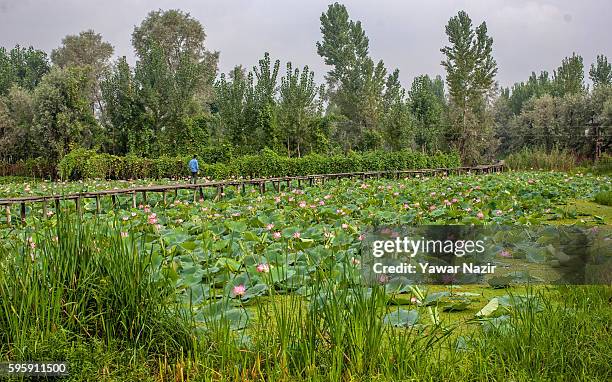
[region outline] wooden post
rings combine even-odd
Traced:
[[[302,187],[301,186],[301,180],[299,177],[297,180],[298,184],[298,188]]]
[[[289,179],[286,180],[287,187],[287,191],[290,190],[291,184],[291,180]]]
[[[79,197],[78,196],[75,200],[76,209],[79,216],[81,216],[81,198]]]
[[[243,181],[241,184],[241,189],[243,194],[246,193],[245,184]]]
[[[261,183],[260,181],[260,193],[263,194],[265,193],[265,187],[266,189],[265,182],[266,181],[262,181]]]
[[[96,195],[96,213],[99,214],[101,213],[100,199],[99,195]]]
[[[22,225],[25,225],[26,223],[26,205],[23,201],[21,204],[21,221]]]
[[[273,183],[275,187],[277,192],[280,192],[280,181],[276,182],[273,182]]]
[[[60,201],[59,199],[55,199],[55,207],[56,211],[55,211],[57,215],[60,211]]]
[[[5,208],[5,210],[7,223],[10,227],[11,223],[11,214],[10,205],[6,205]]]
[[[42,203],[43,205],[43,218],[46,218],[48,214],[47,202],[45,198]]]
[[[198,187],[200,199],[204,199],[203,187],[199,186],[201,187]]]
[[[143,200],[143,204],[146,204],[147,202],[147,193],[146,191],[142,191]]]
[[[164,207],[165,206],[167,205],[167,194],[165,188],[162,192],[163,200]]]
[[[132,194],[132,208],[136,208],[137,203],[136,202],[136,193],[135,190]]]
[[[312,188],[313,184],[313,177],[309,177],[309,184]]]
[[[112,204],[112,208],[114,209],[116,205],[116,195],[114,194],[111,195]]]

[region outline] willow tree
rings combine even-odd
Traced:
[[[477,162],[492,140],[493,132],[492,120],[487,112],[487,97],[494,88],[494,79],[497,72],[497,65],[492,54],[493,39],[487,33],[487,27],[485,21],[475,28],[468,14],[461,10],[457,15],[451,18],[445,28],[450,44],[440,49],[446,59],[441,62],[447,73],[446,79],[450,97],[452,128],[450,135],[465,162]]]

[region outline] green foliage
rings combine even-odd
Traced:
[[[452,110],[451,117],[452,128],[449,132],[456,147],[459,151],[464,161],[473,163],[478,161],[492,142],[492,125],[486,109],[486,95],[492,90],[497,69],[497,65],[492,54],[493,39],[487,33],[487,27],[485,21],[473,29],[472,21],[466,12],[460,11],[457,15],[451,18],[446,27],[446,32],[450,45],[440,49],[445,56],[442,66],[446,69],[448,86]]]
[[[596,174],[603,174],[607,175],[612,174],[612,155],[608,154],[603,154],[601,158],[593,165],[592,171]]]
[[[527,170],[531,169],[538,170],[546,170],[571,171],[576,165],[576,157],[570,152],[566,150],[555,147],[548,151],[544,149],[535,149],[525,148],[518,152],[509,155],[505,160],[505,164],[510,168],[514,170]]]
[[[571,57],[564,58],[560,67],[554,72],[552,84],[553,86],[553,94],[556,96],[563,96],[567,94],[579,94],[585,92],[584,79],[584,71],[583,58],[579,55],[573,53]]]
[[[594,201],[599,204],[608,206],[612,206],[612,191],[604,191],[597,193],[594,198]]]
[[[0,47],[0,95],[5,95],[14,84],[29,90],[33,90],[40,82],[43,76],[49,71],[50,67],[48,60],[47,55],[44,51],[34,49],[34,47],[24,48],[17,45],[8,52],[4,47]]]
[[[593,83],[595,87],[603,85],[612,85],[612,63],[609,63],[606,56],[602,55],[598,55],[596,59],[596,63],[591,64],[591,67],[589,71],[589,76]]]
[[[409,93],[409,106],[415,121],[415,144],[420,148],[429,152],[440,149],[443,143],[443,133],[445,129],[445,116],[446,106],[444,98],[444,85],[441,77],[437,76],[433,81],[428,75],[423,75],[415,78],[411,86]]]
[[[265,149],[258,155],[249,155],[232,158],[227,148],[207,149],[200,156],[200,175],[213,179],[224,179],[242,177],[273,177],[333,173],[431,168],[450,168],[460,166],[460,157],[455,153],[438,153],[430,155],[405,150],[390,153],[381,151],[358,153],[352,152],[347,155],[337,155],[325,156],[314,154],[292,158],[278,155],[273,150]],[[62,179],[81,179],[86,178],[105,179],[174,178],[189,175],[187,165],[192,156],[172,157],[163,156],[155,159],[132,156],[119,157],[108,154],[99,154],[92,150],[77,148],[68,154],[59,162],[58,171]]]
[[[92,74],[97,78],[101,75],[102,71],[107,67],[110,59],[114,51],[113,47],[110,43],[103,41],[102,35],[97,33],[90,29],[90,30],[80,32],[79,35],[68,35],[63,38],[61,46],[51,52],[51,61],[56,65],[62,68],[73,66],[89,66],[92,70]]]
[[[144,240],[126,242],[115,227],[106,223],[103,228],[94,221],[89,222],[81,221],[78,217],[61,215],[58,219],[55,226],[45,232],[39,232],[28,239],[32,243],[40,243],[34,252],[34,245],[0,245],[0,343],[9,345],[6,351],[19,353],[31,334],[35,333],[38,338],[48,338],[55,332],[62,332],[72,340],[79,338],[94,338],[109,343],[115,339],[120,338],[153,353],[170,351],[175,354],[193,347],[187,321],[173,306],[175,293],[173,281],[164,275],[161,268],[163,252],[143,250]],[[23,304],[28,301],[36,303]],[[26,357],[30,354],[19,354]]]
[[[93,85],[89,71],[86,67],[72,67],[65,69],[59,69],[55,68],[45,77],[34,93],[35,116],[34,120],[35,132],[38,138],[42,156],[46,155],[50,161],[56,161],[68,152],[71,145],[76,144],[85,147],[90,147],[100,140],[100,128],[94,116],[90,103],[90,97]]]

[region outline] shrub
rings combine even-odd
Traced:
[[[592,169],[595,174],[612,174],[612,155],[604,154],[603,154],[601,158],[594,164]]]
[[[594,198],[594,201],[599,204],[608,206],[612,206],[612,191],[607,190],[609,191],[602,191],[596,194]]]
[[[539,149],[526,148],[516,153],[510,154],[505,161],[506,165],[513,170],[548,170],[571,171],[576,165],[576,158],[569,150],[555,148],[550,151]]]
[[[265,149],[258,155],[249,155],[228,159],[231,152],[221,147],[218,153],[209,155],[210,163],[200,159],[200,175],[213,179],[224,179],[240,177],[252,178],[263,177],[276,177],[315,174],[410,169],[456,167],[461,164],[457,153],[438,153],[431,155],[410,151],[387,152],[375,151],[361,153],[351,152],[346,155],[325,156],[312,154],[299,158],[291,158],[279,155],[271,150]],[[98,154],[92,150],[77,148],[64,157],[58,166],[59,174],[65,179],[100,178],[123,179],[150,178],[169,178],[189,175],[187,167],[190,156],[180,157],[163,156],[155,159],[132,156],[121,157],[108,154]]]

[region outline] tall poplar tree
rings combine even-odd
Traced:
[[[596,63],[591,64],[589,72],[589,77],[593,82],[595,87],[603,85],[608,85],[612,84],[612,64],[608,62],[606,55],[598,55],[596,59]]]
[[[492,122],[487,114],[487,97],[494,87],[494,79],[497,72],[497,65],[492,55],[493,40],[487,33],[487,27],[485,21],[475,28],[468,14],[464,11],[460,11],[457,15],[451,18],[446,27],[446,32],[450,44],[440,50],[445,56],[442,66],[446,69],[447,74],[446,78],[450,97],[452,128],[449,135],[465,161],[472,162],[478,161],[484,149],[488,148],[493,133]]]

